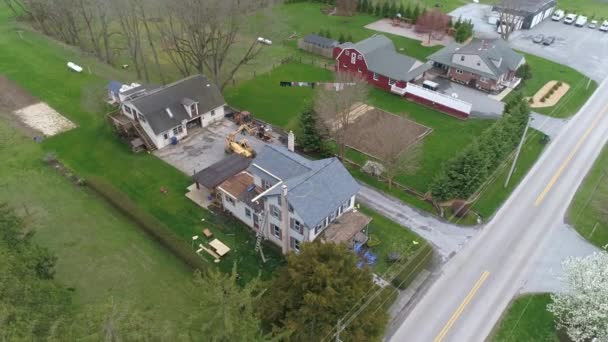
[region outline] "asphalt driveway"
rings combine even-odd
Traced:
[[[472,111],[471,113],[472,117],[485,118],[497,118],[501,117],[503,111],[504,105],[503,103],[489,97],[489,94],[457,83],[455,83],[443,78],[438,77],[432,80],[440,85],[438,91],[447,95],[452,96],[457,95],[458,99],[468,102],[472,104]]]

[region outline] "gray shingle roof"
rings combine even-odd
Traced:
[[[460,69],[493,79],[497,79],[503,74],[507,72],[516,70],[520,63],[524,60],[524,56],[511,49],[505,41],[499,37],[495,39],[473,39],[470,43],[465,45],[456,43],[451,44],[436,52],[428,57],[429,60]],[[488,73],[484,71],[470,67],[452,61],[452,57],[455,53],[469,55],[479,55],[486,65],[491,69],[492,73]],[[502,57],[502,61],[498,67],[494,62],[498,62]]]
[[[425,70],[417,68],[423,64],[415,59],[397,52],[393,43],[390,39],[382,35],[374,35],[355,44],[349,43],[345,43],[339,46],[344,49],[349,48],[353,48],[363,55],[367,64],[368,69],[373,72],[389,77],[394,80],[409,81],[418,76],[428,69]]]
[[[238,154],[233,154],[200,171],[193,175],[193,180],[207,188],[212,189],[220,185],[222,182],[244,170],[251,164],[251,160]]]
[[[324,37],[314,34],[309,34],[303,38],[304,42],[316,45],[325,48],[332,48],[339,45],[339,42],[335,40]]]
[[[154,132],[159,134],[180,125],[182,121],[191,119],[182,103],[186,99],[198,103],[199,114],[205,113],[215,108],[222,106],[225,102],[223,97],[217,86],[210,81],[204,76],[199,74],[181,80],[163,87],[150,91],[146,94],[130,101],[134,107],[138,109],[145,117]],[[167,112],[171,112],[172,116]]]
[[[288,190],[287,200],[302,219],[307,226],[312,228],[326,218],[337,208],[359,192],[360,186],[353,178],[337,158],[330,158],[314,161],[309,160],[282,147],[267,144],[254,160],[253,163],[282,179],[287,186]],[[272,191],[268,192],[267,196],[279,195],[282,187],[275,187]],[[250,166],[250,171],[258,172],[254,166]]]
[[[502,4],[497,4],[492,8],[496,11],[501,11],[505,9],[511,12],[518,13],[522,15],[531,14],[535,14],[550,8],[556,5],[557,1],[555,0],[510,0],[507,7],[500,5]]]

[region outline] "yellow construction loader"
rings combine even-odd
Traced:
[[[231,133],[226,137],[226,141],[225,152],[228,153],[236,153],[241,155],[247,158],[251,158],[255,157],[255,151],[246,139],[242,139],[238,141],[236,139],[236,135],[244,131],[247,131],[248,127],[247,125],[241,125],[237,130]]]

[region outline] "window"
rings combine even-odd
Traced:
[[[169,137],[168,133],[164,133],[163,136],[166,141]]]
[[[290,228],[298,232],[298,233],[303,234],[303,229],[304,227],[302,223],[297,220],[293,218],[290,218]]]
[[[291,249],[292,249],[299,252],[300,250],[300,241],[292,237],[290,239],[290,245]]]
[[[128,106],[124,106],[125,110],[127,113],[132,115],[132,111],[130,107]]]
[[[374,72],[373,75],[373,80],[377,81],[379,79],[379,75],[378,74]]]
[[[181,125],[176,127],[173,130],[173,134],[176,135],[183,133],[183,128]]]
[[[271,187],[270,182],[269,182],[265,179],[261,179],[262,187],[265,189],[269,189]]]
[[[236,206],[234,205],[236,204],[234,199],[228,195],[225,194],[225,198],[226,202],[230,203],[232,206]]]
[[[362,60],[362,55],[358,55],[357,59],[360,60]]]
[[[315,227],[314,232],[315,230],[315,235],[320,234],[318,233],[322,230],[323,226],[322,224],[323,223],[319,224],[316,226]]]
[[[481,66],[481,62],[479,61],[475,64],[477,64],[477,66]]]
[[[465,61],[465,56],[461,56],[460,60],[463,61]]]
[[[211,110],[210,114],[212,115],[210,116],[214,116],[215,114],[215,110]]]
[[[281,220],[281,212],[278,207],[274,205],[270,205],[270,211],[271,215]]]
[[[272,223],[271,224],[271,228],[272,234],[276,237],[280,239],[282,238],[282,233],[280,228],[276,225]]]
[[[357,68],[357,70],[360,74],[362,72],[361,68]]]
[[[293,214],[294,210],[291,204],[288,204],[288,210],[291,214],[292,212]]]
[[[138,117],[142,122],[146,122],[146,120],[144,116],[140,113],[138,113]]]
[[[192,116],[198,116],[198,109],[197,104],[192,104],[191,106],[191,110]]]
[[[480,77],[480,81],[483,82],[487,82],[490,80],[488,78],[484,77]]]
[[[351,64],[355,64],[356,62],[356,57],[357,57],[356,53],[352,53],[351,56]]]
[[[246,217],[251,218],[252,214],[250,209],[249,208],[245,208],[245,213]]]
[[[463,71],[459,69],[457,69],[454,71],[458,74],[463,74]]]
[[[390,78],[389,77],[388,84],[388,85],[392,85],[391,86],[395,84],[396,81]]]
[[[345,53],[346,56],[349,56],[350,55],[350,51],[348,50],[346,50]]]
[[[282,196],[278,196],[277,198],[277,202],[279,206],[282,206]]]

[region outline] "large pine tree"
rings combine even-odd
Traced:
[[[300,120],[301,134],[298,138],[298,144],[304,152],[311,153],[316,153],[325,156],[329,154],[329,149],[326,142],[326,134],[321,126],[318,114],[316,113],[311,105],[307,105],[304,111],[300,115]]]

